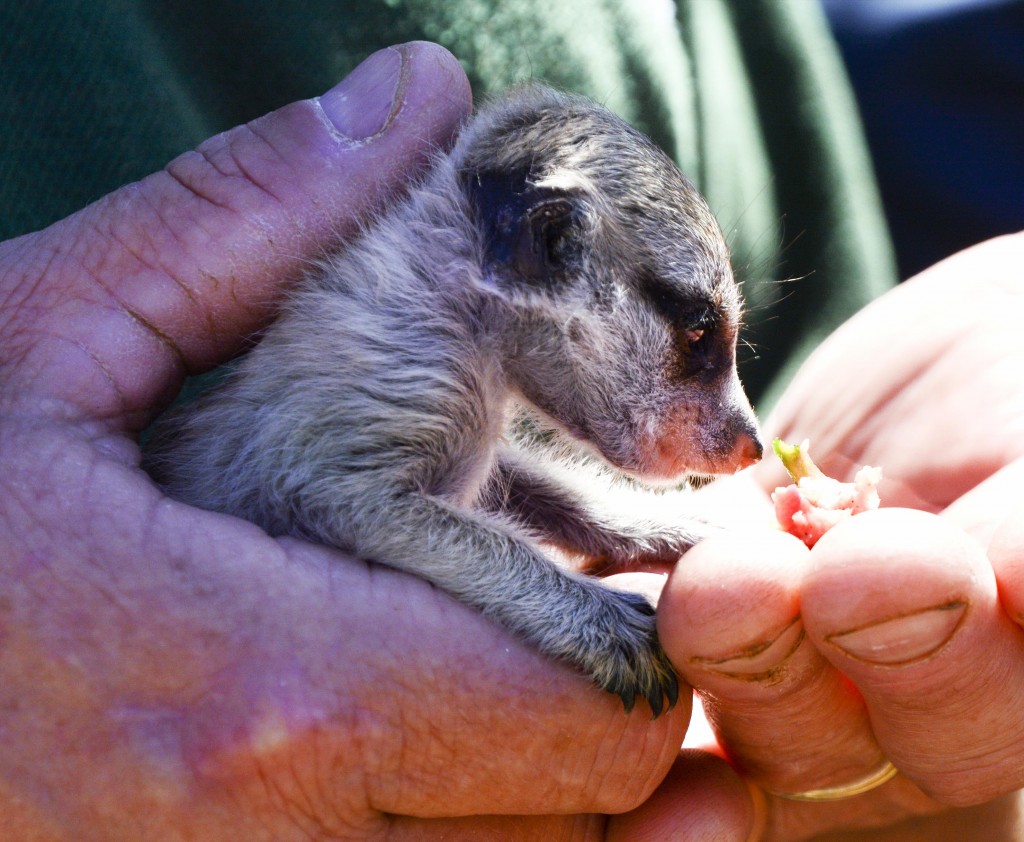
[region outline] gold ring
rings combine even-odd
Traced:
[[[838,786],[816,789],[793,793],[772,792],[771,794],[791,800],[814,802],[834,801],[853,797],[865,793],[878,787],[892,779],[898,772],[897,768],[887,759],[879,769],[865,776],[850,783]]]

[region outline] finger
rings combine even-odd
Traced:
[[[942,511],[943,518],[955,524],[972,536],[983,546],[987,546],[1001,525],[1012,527],[1014,513],[1019,514],[1021,491],[1024,486],[1024,457],[1010,462],[983,481]]]
[[[223,361],[269,316],[284,281],[295,278],[321,250],[352,234],[368,215],[408,182],[438,148],[446,145],[471,106],[468,83],[456,59],[435,44],[414,43],[378,51],[336,87],[319,98],[296,103],[217,136],[171,162],[165,170],[119,190],[54,226],[6,244],[0,255],[9,300],[21,301],[24,317],[0,339],[17,345],[21,395],[51,397],[90,417],[135,416],[179,384],[183,375]]]
[[[610,817],[605,842],[658,842],[669,839],[691,840],[704,839],[720,842],[760,842],[765,829],[766,817],[764,798],[756,788],[750,787],[721,759],[700,751],[688,750],[682,752],[658,790],[637,809],[623,815]]]
[[[1012,620],[1020,626],[1024,626],[1024,507],[1018,506],[994,532],[987,552],[996,577],[1001,601],[1006,612]],[[1019,499],[1019,486],[1014,491],[1014,498]]]
[[[791,842],[799,840],[840,838],[852,842],[856,840],[909,839],[907,817],[918,820],[922,814],[935,809],[934,805],[915,805],[913,809],[900,811],[884,806],[878,809],[859,798],[827,803],[803,803],[767,794],[745,780],[722,759],[702,751],[683,751],[659,789],[637,810],[609,819],[607,842],[644,842],[669,839],[705,839],[717,842]],[[921,825],[929,833],[911,838],[959,840],[972,837],[963,835],[964,824],[943,816],[941,823]],[[960,835],[944,833],[945,827],[958,827]],[[896,833],[890,836],[882,829],[890,825],[896,826]]]
[[[809,634],[829,660],[855,683],[864,697],[875,735],[891,762],[928,794],[944,802],[959,805],[979,803],[1024,785],[1024,770],[1019,761],[1019,747],[1024,736],[1024,636],[1001,609],[992,568],[977,542],[941,518],[911,510],[891,509],[865,513],[833,529],[816,545],[803,591],[803,616]]]
[[[942,809],[920,797],[905,808],[865,803],[865,796],[827,803],[799,803],[767,795],[748,785],[720,759],[699,751],[683,752],[659,789],[637,810],[609,819],[607,842],[651,842],[665,840],[714,840],[718,842],[792,842],[796,840],[842,840],[846,842],[904,842],[921,839],[930,842],[961,842],[965,840],[1018,840],[1021,800],[1017,794],[969,809]]]
[[[800,541],[780,532],[767,531],[711,538],[687,553],[668,580],[658,610],[659,631],[665,650],[685,679],[698,690],[725,752],[738,769],[768,791],[788,793],[839,785],[863,777],[885,760],[873,736],[860,697],[804,636],[799,591],[809,552]]]
[[[571,840],[575,842],[602,842],[605,838],[606,816],[591,814],[565,816],[479,816],[439,819],[421,819],[402,816],[389,818],[386,839],[390,842],[423,842],[427,840],[443,840],[447,842],[550,842],[554,840]]]

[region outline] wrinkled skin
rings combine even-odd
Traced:
[[[292,541],[272,541],[250,525],[164,500],[139,470],[134,437],[189,373],[224,361],[269,314],[275,294],[320,247],[331,244],[414,172],[431,144],[445,144],[470,105],[465,80],[451,56],[425,44],[386,51],[384,63],[403,75],[396,108],[384,83],[348,90],[348,97],[296,104],[215,139],[158,173],[43,231],[0,245],[0,730],[0,839],[579,839],[748,838],[759,811],[735,770],[708,753],[676,751],[687,722],[686,704],[653,722],[538,655],[418,580]],[[940,518],[900,513],[850,526],[810,554],[777,534],[708,542],[686,559],[661,601],[664,640],[687,678],[701,687],[735,766],[764,788],[791,791],[849,780],[888,753],[908,774],[859,800],[826,807],[766,799],[767,838],[803,838],[840,827],[931,819],[944,803],[982,805],[940,815],[940,829],[962,839],[965,818],[994,840],[1011,827],[1021,773],[1014,749],[1020,742],[1024,533],[1009,516],[1020,471],[1019,291],[1012,281],[1024,247],[1020,238],[989,244],[888,297],[816,356],[823,368],[800,375],[770,431],[810,436],[827,471],[846,458],[885,466],[902,502],[926,502]],[[876,621],[879,592],[908,601],[883,606],[883,620],[938,606],[970,605],[935,649],[915,637],[937,625],[921,624],[900,639],[926,657],[880,668],[847,655],[830,640]],[[767,512],[765,490],[777,480],[766,469],[710,491],[746,500],[753,520]],[[931,446],[923,431],[961,430],[964,419],[985,435]],[[724,674],[720,665],[757,649],[747,680]],[[949,536],[958,523],[990,543],[987,551]],[[872,377],[835,377],[857,359]],[[839,397],[848,402],[841,427],[831,426]],[[869,356],[891,354],[899,365],[881,366]],[[893,577],[913,580],[915,587],[893,589]],[[895,547],[884,567],[872,559]]]
[[[687,703],[651,724],[649,711],[624,716],[620,701],[539,655],[421,581],[294,541],[273,541],[249,524],[164,500],[140,470],[134,437],[186,374],[225,360],[271,312],[274,293],[315,254],[421,169],[432,147],[446,144],[470,107],[469,87],[456,61],[439,47],[420,44],[384,51],[375,76],[357,72],[347,95],[296,104],[214,139],[156,174],[45,230],[2,245],[0,509],[0,840],[415,838],[597,839],[606,813],[636,807],[666,773],[686,726]],[[380,64],[402,74],[398,108],[380,79]],[[387,127],[358,144],[373,116]],[[531,814],[502,820],[490,814]]]
[[[1024,783],[1018,748],[1024,735],[1024,407],[1024,338],[1020,330],[1024,293],[1019,277],[1024,234],[987,242],[942,263],[879,300],[832,336],[800,372],[766,425],[767,433],[793,440],[809,437],[822,470],[848,481],[859,464],[883,465],[882,506],[909,507],[859,515],[831,532],[810,552],[789,535],[756,533],[706,542],[686,556],[661,597],[659,630],[671,659],[703,694],[721,747],[750,780],[769,792],[794,792],[843,784],[869,774],[888,756],[904,774],[866,795],[826,805],[766,797],[764,839],[1019,839],[1023,828],[1017,791]],[[676,816],[698,811],[699,786],[676,769],[653,799],[622,822],[663,820],[670,805]],[[767,508],[766,495],[786,478],[778,460],[767,460],[727,489],[733,499],[746,495],[753,513]],[[732,817],[752,804],[747,791],[731,778],[732,799],[719,815]],[[713,761],[687,755],[678,766],[711,776]]]

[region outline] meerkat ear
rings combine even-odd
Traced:
[[[582,215],[579,197],[569,191],[529,184],[525,173],[489,172],[476,171],[466,177],[464,184],[483,237],[486,277],[502,293],[556,292],[568,282],[582,248]]]
[[[520,275],[533,282],[549,285],[568,270],[575,255],[572,247],[578,240],[574,228],[579,222],[575,204],[565,195],[541,199],[530,207],[521,221],[515,247],[515,266]]]

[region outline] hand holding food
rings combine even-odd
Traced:
[[[864,466],[858,470],[852,483],[844,483],[825,475],[812,460],[809,453],[809,443],[806,439],[799,445],[790,445],[777,438],[773,442],[773,449],[783,463],[793,480],[793,484],[776,488],[772,496],[777,520],[784,530],[800,539],[809,547],[813,547],[824,533],[846,518],[878,507],[880,503],[877,487],[882,475],[881,468]]]

